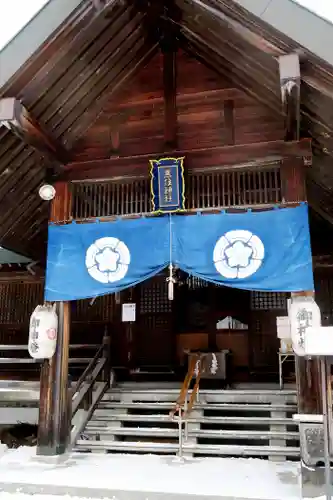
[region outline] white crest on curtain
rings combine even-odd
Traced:
[[[220,237],[215,246],[213,254],[213,259],[217,272],[222,276],[228,279],[244,279],[254,274],[261,266],[265,253],[264,245],[259,237],[249,231],[243,230],[234,230],[226,233]]]
[[[124,278],[127,273],[131,258],[129,250],[125,243],[114,237],[106,237],[96,240],[87,250],[85,263],[88,272],[92,278],[101,283],[111,283],[116,282]]]

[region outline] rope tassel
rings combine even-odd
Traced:
[[[175,280],[173,276],[173,267],[171,263],[169,266],[169,277],[167,278],[168,286],[168,300],[172,301],[174,298],[174,288]]]

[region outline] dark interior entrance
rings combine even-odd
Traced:
[[[92,358],[107,329],[111,337],[111,363],[121,378],[135,377],[144,378],[146,371],[150,380],[183,380],[187,365],[187,351],[229,349],[232,353],[233,381],[278,381],[278,341],[276,331],[276,317],[287,314],[287,295],[282,293],[250,292],[216,286],[189,276],[178,276],[174,300],[169,302],[167,294],[166,274],[162,274],[131,289],[123,291],[119,296],[109,295],[78,301],[71,302],[71,345],[92,345],[91,350],[70,351],[73,358]],[[7,284],[2,286],[2,320],[1,324],[2,344],[26,344],[28,333],[30,315],[36,304],[43,302],[43,283],[23,284]],[[10,370],[8,364],[2,364],[1,378],[39,379],[38,365],[21,363]],[[137,321],[132,325],[121,322],[121,303],[134,302],[137,308]],[[326,298],[328,288],[323,280],[318,293],[324,311],[328,311],[331,303],[328,299],[323,302],[320,293]],[[84,364],[76,368],[71,362],[69,372],[76,378]],[[4,351],[2,357],[18,357],[17,351]],[[28,356],[24,346],[24,357]]]
[[[230,350],[232,362],[232,377],[234,381],[267,380],[270,376],[275,379],[278,371],[278,353],[279,344],[276,332],[276,316],[286,315],[286,295],[273,293],[256,293],[214,285],[194,277],[180,274],[175,289],[175,296],[173,301],[168,300],[166,278],[166,272],[161,274],[139,285],[122,297],[122,302],[130,301],[135,302],[137,311],[136,322],[132,324],[118,323],[117,328],[112,328],[112,362],[122,377],[177,379],[182,379],[187,369],[188,351],[214,351]]]

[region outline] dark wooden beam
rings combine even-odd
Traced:
[[[148,168],[149,159],[158,156],[185,156],[185,162],[202,167],[212,167],[216,166],[230,169],[233,165],[238,169],[240,164],[251,164],[262,163],[263,160],[281,160],[285,158],[308,158],[312,156],[311,147],[311,141],[307,139],[299,141],[286,142],[282,140],[262,143],[255,143],[242,145],[226,146],[222,146],[207,148],[201,148],[189,150],[173,150],[156,152],[156,151],[143,155],[117,157],[106,159],[72,163],[67,165],[63,178],[70,180],[94,179],[125,175],[139,175],[145,174]]]
[[[222,89],[206,90],[181,94],[177,95],[177,105],[193,105],[202,103],[203,101],[209,104],[222,103],[227,100],[233,101],[239,99],[247,99],[251,102],[247,95],[239,89],[233,88],[220,88]],[[112,116],[119,118],[119,113],[123,113],[122,122],[124,122],[130,117],[136,114],[138,108],[143,109],[149,109],[156,106],[162,105],[164,101],[164,97],[153,97],[155,98],[132,101],[127,101],[115,104],[112,108]]]
[[[39,275],[33,276],[35,275],[31,275],[28,271],[17,271],[13,272],[7,271],[2,271],[1,269],[0,276],[0,282],[1,284],[8,283],[43,283],[44,279],[44,277]]]
[[[300,64],[299,55],[295,53],[291,54],[285,55],[278,57],[280,81],[281,95],[283,109],[285,120],[285,141],[292,141],[299,140],[300,136],[300,84],[301,80],[300,75]]]
[[[15,98],[2,98],[0,101],[0,124],[5,126],[24,142],[31,146],[44,156],[53,162],[64,166],[69,160],[69,154],[61,144],[50,136],[34,118],[21,102]]]
[[[165,144],[169,147],[175,148],[177,144],[177,105],[176,101],[177,93],[177,56],[179,41],[179,27],[176,21],[180,22],[181,18],[181,10],[176,5],[174,0],[165,0],[161,2],[152,2],[160,7],[160,11],[155,11],[158,16],[157,23],[157,33],[159,46],[163,56],[163,77],[164,99],[164,132]]]
[[[163,55],[163,73],[164,95],[164,109],[165,127],[164,132],[165,144],[170,147],[176,147],[177,141],[177,105],[176,101],[177,85],[177,54],[176,50],[165,51]]]

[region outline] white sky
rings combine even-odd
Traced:
[[[0,49],[7,44],[7,42],[11,40],[47,2],[49,0],[12,0],[8,1],[4,0],[0,0]]]
[[[14,37],[15,35],[38,11],[41,8],[46,4],[48,0],[10,0],[9,2],[5,0],[0,0],[0,49],[4,47],[10,39]],[[333,0],[296,0],[301,4],[333,22]]]

